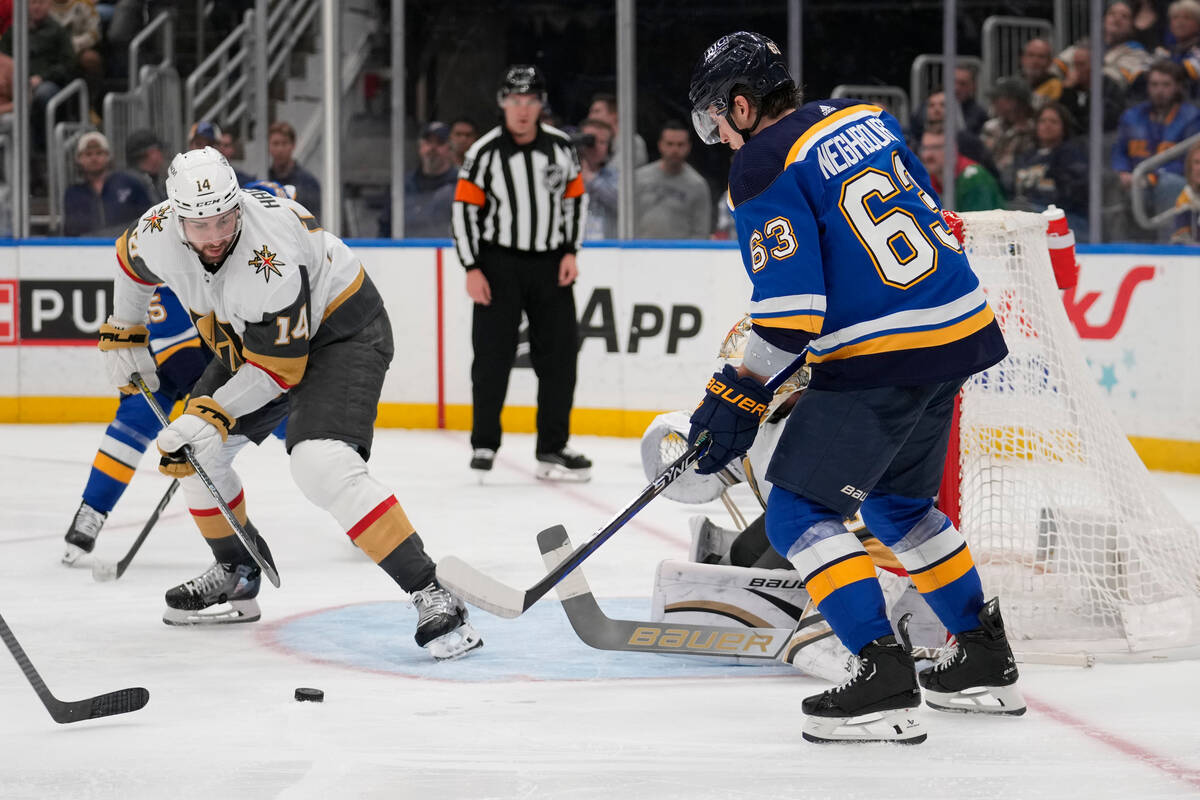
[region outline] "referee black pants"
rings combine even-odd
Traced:
[[[479,265],[491,288],[491,305],[474,304],[472,337],[474,352],[472,372],[473,421],[471,447],[498,450],[501,440],[500,418],[517,349],[521,311],[528,317],[531,362],[538,379],[536,453],[557,452],[567,444],[576,378],[579,332],[572,286],[557,286],[561,253],[533,253],[486,246],[480,250]]]

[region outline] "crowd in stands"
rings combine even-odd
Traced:
[[[1078,237],[1087,240],[1090,174],[1087,137],[1091,106],[1091,43],[1083,38],[1059,52],[1043,37],[1026,41],[1015,74],[1000,76],[977,102],[977,74],[961,64],[953,76],[954,104],[936,87],[903,123],[911,146],[930,173],[935,189],[942,191],[946,115],[956,113],[955,207],[959,212],[999,208],[1038,211],[1052,204],[1064,210]],[[1200,147],[1159,167],[1135,186],[1135,168],[1143,161],[1200,132],[1200,0],[1107,0],[1104,13],[1100,112],[1103,131],[1102,198],[1104,237],[1108,240],[1200,242]],[[32,138],[35,155],[45,150],[43,115],[46,102],[68,81],[82,76],[89,86],[94,126],[105,88],[112,88],[114,52],[106,37],[129,38],[115,29],[149,13],[150,0],[98,3],[91,0],[23,0],[29,4]],[[728,238],[734,234],[718,176],[703,176],[689,162],[694,137],[688,124],[668,119],[657,132],[655,161],[640,132],[633,132],[634,235],[639,239]],[[64,232],[70,235],[104,235],[145,206],[163,199],[163,171],[171,154],[152,130],[130,134],[124,154],[126,170],[116,170],[107,139],[96,134],[79,138],[75,153],[80,181],[66,190]],[[460,118],[448,123],[432,120],[419,127],[415,167],[404,176],[404,235],[415,238],[447,238],[456,177],[469,147],[483,131],[472,119]],[[584,118],[573,125],[546,112],[545,121],[567,130],[576,141],[589,203],[585,239],[616,239],[620,179],[617,153],[622,121],[613,93],[596,93]],[[269,180],[292,187],[293,195],[319,218],[321,209],[320,183],[295,160],[296,132],[286,121],[276,121],[268,129]],[[0,0],[0,114],[12,109],[11,0]],[[240,165],[239,145],[213,121],[199,120],[191,128],[188,147],[212,145]],[[1152,231],[1139,226],[1131,210],[1133,193],[1139,193],[1148,214],[1169,216],[1169,224]],[[392,235],[392,211],[387,197],[379,223],[379,236]],[[238,172],[244,185],[257,177]]]

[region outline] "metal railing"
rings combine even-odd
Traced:
[[[254,10],[246,11],[241,23],[193,71],[185,82],[183,110],[188,120],[218,119],[229,125],[243,125],[252,87],[253,62],[249,55],[253,47]]]
[[[944,70],[944,57],[940,54],[921,54],[914,59],[910,72],[910,84],[909,99],[913,109],[920,109],[934,89],[945,85]],[[972,70],[976,78],[975,100],[983,105],[985,97],[982,81],[982,59],[974,56],[956,55],[956,62],[959,67],[966,67]]]
[[[1042,38],[1054,42],[1054,26],[1049,20],[1004,16],[991,16],[986,19],[982,27],[982,65],[981,84],[985,92],[991,88],[998,79],[1019,73],[1021,52],[1028,41],[1035,38]]]
[[[268,39],[267,52],[271,54],[268,65],[268,80],[273,79],[282,69],[290,57],[297,43],[316,19],[321,3],[317,0],[272,0],[271,7],[268,13]]]
[[[1162,165],[1184,157],[1189,149],[1200,143],[1200,132],[1140,162],[1133,170],[1130,194],[1130,206],[1134,220],[1141,228],[1152,229],[1165,227],[1181,210],[1173,207],[1151,216],[1146,208],[1149,180],[1149,174],[1158,170]]]
[[[48,101],[45,110],[45,130],[47,153],[48,217],[47,221],[52,231],[60,231],[62,223],[63,197],[69,176],[73,175],[74,155],[70,143],[72,136],[90,127],[89,120],[89,96],[86,82],[80,77],[69,83]],[[76,105],[77,121],[59,120],[60,111],[68,107],[72,102]]]
[[[1056,55],[1071,45],[1088,35],[1089,27],[1089,0],[1054,0],[1054,39],[1052,43]]]
[[[142,52],[145,44],[155,37],[160,40],[158,50],[162,57],[156,67],[165,68],[173,66],[175,42],[173,13],[164,11],[159,14],[141,31],[128,44],[128,58],[129,80],[128,91],[133,91],[138,88],[142,75],[141,64]]]
[[[898,119],[902,127],[907,127],[910,117],[910,111],[908,95],[903,88],[894,86],[840,84],[833,89],[830,96],[834,98],[851,98],[858,99],[881,106]]]

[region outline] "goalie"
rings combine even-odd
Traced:
[[[730,487],[744,482],[763,507],[771,486],[763,478],[786,419],[808,380],[806,366],[790,377],[775,394],[755,442],[746,456],[715,474],[684,473],[665,490],[665,496],[684,504],[704,504],[720,498],[740,530],[723,529],[701,514],[691,518],[691,545],[687,561],[665,560],[656,571],[651,617],[656,621],[696,624],[792,629],[798,631],[779,658],[810,675],[836,681],[846,678],[850,654],[822,622],[813,627],[815,608],[791,564],[772,548],[766,536],[765,514],[760,513],[748,523],[728,493]],[[900,621],[908,614],[905,627],[918,655],[928,656],[946,641],[945,629],[914,590],[897,558],[869,532],[858,515],[845,522],[870,554],[887,601],[890,621],[900,634]],[[643,468],[650,481],[685,451],[689,424],[687,412],[677,411],[659,415],[642,435],[641,450]],[[723,362],[735,366],[740,364],[751,322],[748,314],[728,332],[718,355]],[[741,658],[740,663],[765,663]]]

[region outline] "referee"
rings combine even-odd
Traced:
[[[567,135],[539,122],[546,98],[544,77],[535,66],[516,65],[509,67],[497,96],[504,122],[485,134],[466,152],[456,189],[451,222],[459,259],[466,270],[466,291],[474,302],[472,384],[473,411],[471,468],[483,474],[491,468],[501,441],[500,417],[516,352],[522,311],[528,318],[531,362],[538,378],[536,459],[538,478],[588,481],[592,461],[567,447],[576,376],[579,333],[572,285],[578,274],[576,255],[582,236],[587,202],[577,154]]]

